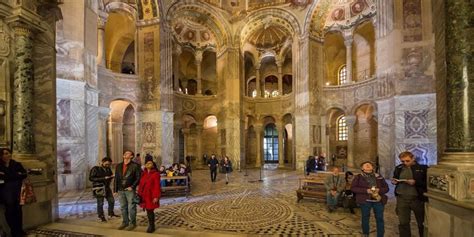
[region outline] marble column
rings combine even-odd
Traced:
[[[282,82],[283,78],[282,67],[283,62],[279,61],[277,61],[278,77],[278,88],[279,96],[282,96],[283,94],[283,80]]]
[[[27,155],[35,154],[35,146],[33,130],[33,116],[32,112],[33,96],[33,83],[34,77],[32,56],[33,58],[33,48],[32,33],[30,29],[23,25],[14,25],[15,39],[15,66],[16,66],[14,75],[13,100],[13,147],[14,153]]]
[[[107,151],[107,121],[109,117],[110,109],[111,108],[101,107],[100,106],[99,111],[98,138],[98,143],[99,141],[98,148],[98,155],[99,159],[108,156]]]
[[[262,152],[263,154],[262,147],[262,125],[254,125],[254,127],[256,135],[256,141],[257,145],[256,149],[257,151],[256,162],[256,167],[260,167],[262,164]]]
[[[98,36],[97,34],[98,38],[97,44],[98,42],[97,54],[97,58],[96,62],[98,62],[98,64],[105,67],[105,28],[107,17],[107,15],[102,15],[105,14],[101,12],[98,18]]]
[[[261,89],[260,72],[260,64],[258,64],[258,66],[257,64],[255,68],[256,82],[256,86],[257,96],[256,96],[257,98],[262,97]]]
[[[174,76],[173,87],[175,91],[179,91],[179,58],[182,52],[181,48],[182,47],[178,46],[173,51],[173,72]]]
[[[357,118],[356,116],[352,115],[347,115],[349,116],[345,116],[346,123],[348,128],[348,138],[347,142],[348,146],[347,159],[347,166],[353,168],[355,167],[354,160],[354,142],[355,144],[354,128]]]
[[[474,106],[474,71],[472,67],[474,60],[472,56],[474,54],[472,33],[474,29],[472,22],[474,22],[474,6],[471,1],[455,0],[445,0],[444,4],[434,3],[434,14],[441,18],[445,13],[445,32],[436,36],[445,39],[446,67],[446,101],[437,101],[440,107],[445,103],[447,132],[446,137],[446,149],[441,158],[439,164],[428,169],[428,193],[429,201],[426,205],[426,217],[425,225],[427,229],[427,236],[441,237],[474,236],[474,180],[474,125],[474,114],[472,110]]]
[[[346,49],[346,76],[347,80],[346,83],[352,83],[352,46],[353,40],[351,35],[350,38],[348,37],[345,38],[344,42]]]
[[[284,130],[285,128],[283,124],[279,123],[277,124],[276,124],[278,131],[278,144],[279,162],[279,166],[282,167],[284,166],[284,153],[283,144]]]
[[[190,129],[188,128],[184,128],[182,129],[184,144],[184,157],[188,156],[189,154],[188,148],[187,148],[189,144],[188,139],[189,139]]]
[[[201,65],[202,67],[203,52],[201,51],[197,51],[195,57],[195,64],[197,68],[197,94],[200,95],[202,94],[202,70]]]
[[[122,161],[123,145],[123,123],[119,122],[115,122],[109,121],[109,146],[108,146],[110,157],[113,161],[113,163],[119,163]]]
[[[203,153],[202,151],[203,147],[202,137],[203,127],[202,125],[196,125],[197,139],[197,143],[196,160],[199,160],[200,157],[202,157]]]

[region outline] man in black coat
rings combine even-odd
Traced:
[[[97,211],[99,219],[103,222],[107,222],[103,210],[104,198],[107,199],[108,205],[108,214],[109,218],[116,217],[114,213],[114,202],[115,202],[112,191],[110,187],[110,184],[114,176],[110,167],[112,162],[112,161],[108,156],[102,159],[100,166],[95,166],[91,169],[89,179],[92,183],[93,187],[93,194],[95,198],[96,196],[97,202]]]
[[[138,203],[136,193],[136,189],[139,183],[141,175],[141,169],[139,165],[132,161],[133,155],[133,151],[125,151],[123,155],[123,162],[119,163],[116,167],[115,174],[115,179],[114,192],[118,194],[120,202],[123,220],[121,225],[118,229],[122,230],[126,228],[126,230],[130,231],[136,228],[136,206]]]
[[[215,155],[213,154],[209,160],[208,163],[208,165],[210,169],[211,178],[211,182],[216,182],[217,170],[219,163]]]
[[[10,149],[6,148],[0,148],[0,180],[4,180],[0,186],[0,203],[5,204],[5,218],[10,228],[12,237],[24,236],[22,221],[22,207],[20,204],[20,194],[23,180],[27,177],[27,173],[21,163],[12,159],[12,153]]]
[[[417,223],[420,237],[423,237],[424,207],[424,202],[428,201],[424,194],[427,190],[427,166],[418,164],[415,160],[414,156],[410,151],[406,151],[399,154],[399,158],[402,164],[398,165],[395,169],[392,184],[396,185],[395,194],[397,197],[397,201],[396,212],[399,218],[399,232],[401,237],[411,237],[410,220],[411,212],[413,209]]]

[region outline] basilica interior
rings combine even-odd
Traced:
[[[295,203],[299,177],[303,177],[307,158],[312,155],[325,156],[327,165],[357,171],[362,161],[371,161],[377,164],[381,175],[391,179],[400,152],[412,151],[418,163],[429,165],[425,224],[426,236],[454,237],[474,235],[474,55],[474,2],[469,0],[82,0],[1,0],[0,8],[0,146],[13,149],[13,158],[27,167],[38,201],[23,207],[25,229],[50,230],[53,237],[59,230],[90,234],[85,236],[121,236],[126,234],[116,230],[114,223],[100,224],[95,221],[95,204],[90,193],[89,170],[104,157],[110,157],[114,164],[121,163],[123,150],[152,155],[159,166],[185,161],[193,170],[191,196],[164,198],[157,215],[159,228],[155,234],[166,236],[287,235],[340,236],[360,236],[360,213],[327,213],[322,204],[309,200]],[[223,185],[222,180],[211,186],[205,161],[212,154],[229,157],[234,168],[230,185]],[[393,195],[386,209],[386,236],[399,236],[395,217]],[[228,200],[236,207],[227,215],[212,215]],[[144,229],[135,230],[138,237]]]

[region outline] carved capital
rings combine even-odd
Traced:
[[[195,52],[195,60],[196,60],[195,64],[200,64],[202,62],[203,56],[203,51],[201,50],[199,50]]]

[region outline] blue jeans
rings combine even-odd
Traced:
[[[338,203],[338,199],[340,195],[340,193],[337,193],[336,196],[331,195],[331,194],[329,191],[327,194],[327,206],[333,206],[333,207],[337,206]]]
[[[377,237],[383,237],[384,235],[384,218],[383,214],[384,210],[384,205],[380,202],[365,202],[367,203],[360,204],[362,216],[361,219],[361,223],[363,234],[368,235],[370,231],[369,223],[370,217],[370,210],[373,208],[375,216],[377,229]]]
[[[136,205],[132,201],[135,195],[135,191],[119,191],[118,194],[119,194],[119,198],[122,215],[124,225],[130,225],[128,224],[136,225],[136,212],[137,214]]]
[[[166,180],[162,179],[161,181],[160,179],[160,185],[161,187],[165,187],[166,185]]]

